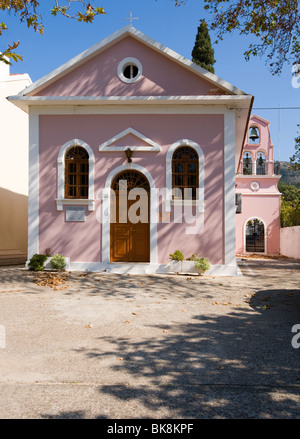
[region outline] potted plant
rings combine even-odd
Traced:
[[[188,274],[190,273],[194,273],[195,271],[195,262],[197,259],[197,257],[194,253],[191,257],[187,258],[186,259],[186,260],[182,262],[182,270],[183,272]]]
[[[64,256],[60,254],[55,254],[50,260],[50,265],[53,270],[55,270],[60,271],[65,270],[66,264],[65,258]]]
[[[173,271],[177,273],[182,271],[182,261],[184,260],[184,256],[181,251],[177,250],[175,250],[175,252],[169,255],[169,259],[171,260],[170,265],[171,271]]]
[[[210,267],[210,264],[208,259],[204,257],[200,257],[195,259],[195,264],[194,262],[195,269],[199,275],[201,275],[207,271]]]
[[[47,259],[47,256],[43,254],[34,254],[30,260],[28,264],[28,268],[29,270],[38,271],[42,271],[44,270],[44,266]]]

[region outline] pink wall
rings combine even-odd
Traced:
[[[245,253],[245,225],[250,218],[257,218],[262,220],[266,227],[265,231],[267,239],[265,253],[272,255],[278,255],[280,250],[280,194],[276,195],[266,195],[248,196],[246,195],[242,196],[242,214],[236,214],[236,228],[237,232],[236,241],[236,250],[239,255]]]
[[[281,241],[280,246],[280,254],[291,258],[300,259],[300,248],[299,244],[300,240],[300,226],[295,226],[293,227],[283,227],[280,231],[280,237]]]
[[[107,49],[103,52],[66,75],[41,91],[37,95],[52,96],[154,96],[160,95],[164,96],[169,95],[206,95],[211,93],[210,89],[216,90],[216,86],[209,83],[175,62],[168,59],[164,56],[131,37],[127,37],[112,47]],[[132,57],[136,58],[141,62],[143,69],[143,75],[135,84],[127,84],[121,81],[117,74],[117,69],[120,62],[127,57]],[[219,94],[224,94],[221,90]]]
[[[45,115],[40,117],[39,129],[40,135],[40,218],[39,243],[41,252],[50,247],[53,253],[58,252],[70,257],[72,262],[101,262],[101,226],[96,218],[96,212],[89,212],[86,208],[86,222],[82,223],[65,222],[65,212],[56,211],[57,183],[57,155],[62,145],[74,138],[84,141],[92,148],[95,156],[95,196],[99,189],[103,188],[108,174],[112,169],[126,163],[125,152],[99,153],[98,146],[130,126],[162,146],[162,152],[134,152],[133,162],[147,168],[154,180],[156,188],[166,187],[165,174],[166,164],[165,155],[170,145],[182,138],[187,138],[199,144],[204,152],[205,160],[205,226],[201,235],[185,235],[186,224],[158,224],[158,258],[160,263],[167,263],[169,254],[177,249],[181,250],[186,257],[195,254],[208,257],[212,264],[222,264],[224,251],[223,232],[223,162],[223,138],[224,126],[223,115],[56,115]],[[96,211],[101,203],[96,200]]]
[[[279,195],[279,192],[277,186],[278,181],[281,176],[275,176],[246,175],[241,176],[237,176],[236,181],[236,188],[238,192],[255,195],[262,194],[268,194],[273,193]],[[251,182],[259,182],[259,189],[256,193],[251,187]]]

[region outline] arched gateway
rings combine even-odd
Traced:
[[[246,234],[245,238],[246,242],[246,252],[260,252],[265,253],[265,226],[262,220],[256,218],[252,218],[247,221],[246,226]]]

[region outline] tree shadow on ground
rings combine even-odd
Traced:
[[[291,328],[299,319],[299,291],[276,291],[278,296],[271,307],[256,309],[261,298],[270,295],[271,291],[257,291],[257,297],[253,299],[253,309],[233,309],[225,315],[194,315],[190,322],[183,324],[167,323],[168,331],[163,333],[164,323],[160,325],[157,337],[146,337],[137,341],[128,337],[104,337],[99,340],[99,347],[91,351],[85,351],[87,358],[103,360],[108,357],[118,357],[120,361],[111,366],[113,370],[124,376],[124,382],[100,386],[98,391],[123,401],[136,400],[153,413],[160,413],[164,410],[178,418],[299,418],[299,397],[300,391],[299,352],[291,346]],[[276,300],[281,296],[286,299],[284,303]],[[153,334],[153,326],[148,330]]]
[[[42,420],[43,419],[86,419],[86,412],[82,410],[83,411],[61,411],[60,413],[56,414],[45,414],[41,415]],[[95,419],[106,419],[108,418],[104,415],[100,415],[94,418]]]

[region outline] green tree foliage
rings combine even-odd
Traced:
[[[209,33],[207,25],[205,20],[200,20],[200,24],[198,28],[194,47],[192,51],[192,61],[200,66],[205,69],[213,73],[215,72],[213,65],[216,61],[214,57],[214,50],[211,43],[211,39]]]
[[[213,17],[210,25],[211,29],[216,31],[218,40],[222,40],[224,35],[235,30],[239,31],[241,35],[251,35],[257,38],[257,44],[250,44],[248,48],[244,53],[247,60],[252,56],[257,56],[266,55],[266,61],[272,74],[280,74],[285,63],[291,62],[296,66],[300,65],[300,3],[296,0],[204,0],[205,5],[204,8],[211,13]],[[295,75],[299,75],[299,67],[292,70]]]
[[[300,225],[300,189],[290,184],[286,184],[282,182],[278,182],[278,188],[282,195],[281,200],[281,226],[283,227]]]
[[[26,23],[28,28],[32,28],[37,32],[43,35],[44,29],[41,16],[38,11],[39,11],[40,2],[36,0],[0,0],[0,11],[12,13],[22,22]],[[89,23],[93,22],[94,18],[99,15],[105,14],[104,8],[93,6],[92,2],[87,2],[83,0],[76,0],[76,2],[68,0],[53,0],[53,7],[48,6],[53,16],[60,14],[68,18],[76,19],[80,22],[84,22]],[[0,55],[0,61],[11,65],[11,60],[15,61],[22,60],[21,56],[14,51],[19,46],[20,42],[12,42]],[[0,22],[0,36],[8,29],[6,24],[4,22]]]
[[[281,175],[280,183],[291,184],[299,188],[300,190],[300,170],[295,170],[291,168],[291,166],[290,162],[282,161],[275,161],[274,164],[275,169],[279,171],[278,173]]]
[[[295,139],[295,152],[291,158],[290,156],[291,169],[298,171],[300,170],[300,133]],[[300,128],[300,125],[297,126]]]

